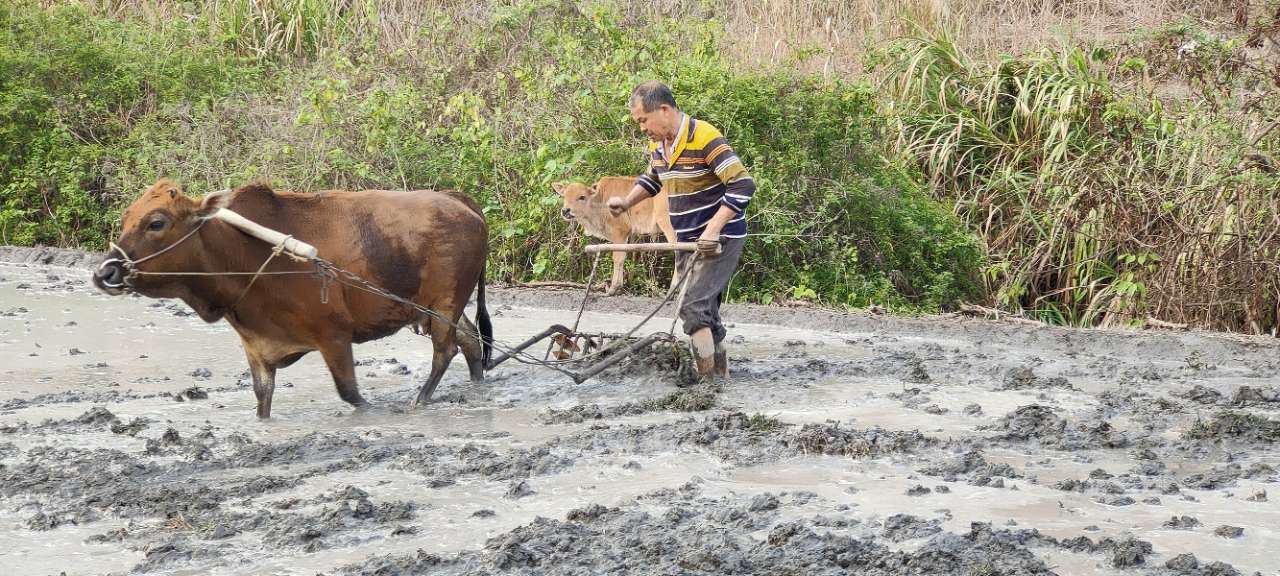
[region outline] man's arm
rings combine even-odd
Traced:
[[[705,253],[713,253],[718,242],[723,227],[730,221],[743,214],[755,190],[755,183],[733,150],[722,137],[716,137],[708,147],[711,151],[707,155],[707,163],[725,186],[726,192],[716,213],[709,222],[698,240],[699,250]]]
[[[625,199],[611,198],[607,203],[612,215],[616,217],[645,198],[655,196],[660,192],[662,185],[651,164],[647,170],[637,180],[635,185]],[[646,161],[652,162],[651,152],[646,155]]]
[[[718,243],[720,234],[724,226],[739,214],[727,206],[722,204],[705,227],[704,232],[700,235],[699,242],[706,240],[714,241]]]
[[[618,216],[637,203],[652,195],[647,189],[639,184],[636,184],[625,198],[614,197],[609,199],[607,204],[613,216]]]

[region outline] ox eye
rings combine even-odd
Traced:
[[[579,200],[581,201],[586,199],[586,197],[585,195],[581,195],[580,197],[579,195]]]
[[[165,226],[165,222],[161,219],[157,219],[150,222],[146,228],[150,231],[157,231],[161,230]]]

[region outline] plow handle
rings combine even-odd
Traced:
[[[656,242],[652,243],[611,244],[613,243],[595,244],[584,247],[586,253],[614,252],[661,252],[676,251],[691,252],[697,250],[697,242]]]

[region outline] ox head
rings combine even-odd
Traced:
[[[608,211],[598,202],[598,189],[596,185],[589,186],[579,183],[555,183],[551,186],[563,199],[561,214],[562,218],[570,221],[574,221],[591,212]]]
[[[196,230],[213,211],[222,199],[222,194],[209,195],[202,203],[187,196],[178,184],[168,179],[161,179],[149,187],[125,211],[122,218],[122,232],[94,273],[92,280],[94,285],[107,294],[118,295],[128,290],[152,297],[177,297],[182,295],[171,287],[173,277],[137,275],[136,271],[161,272],[192,271],[199,253],[199,239],[193,237]]]

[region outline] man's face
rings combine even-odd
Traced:
[[[641,130],[653,141],[658,142],[674,137],[671,127],[674,123],[672,119],[676,111],[669,105],[662,105],[652,111],[645,112],[642,102],[636,101],[631,108],[631,114]]]

